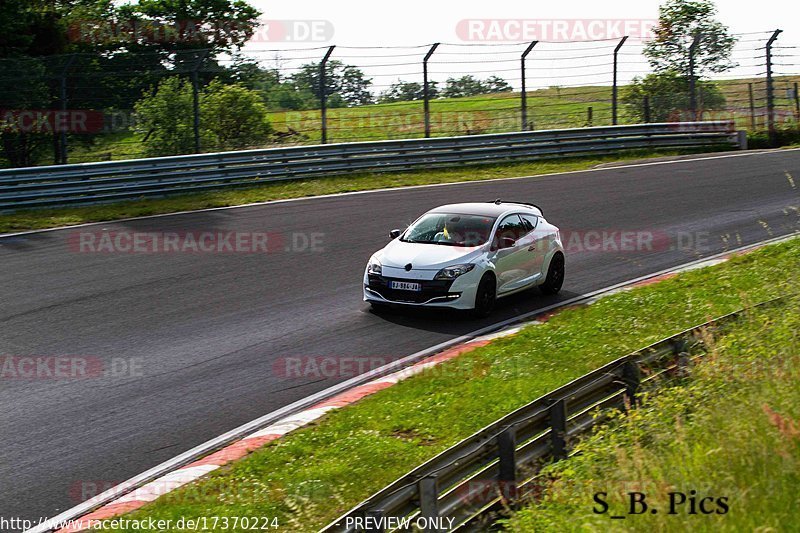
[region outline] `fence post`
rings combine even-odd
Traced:
[[[769,141],[769,145],[774,148],[777,144],[777,138],[774,121],[774,91],[772,71],[772,45],[782,30],[775,30],[766,44],[766,89],[767,111],[767,125]]]
[[[438,518],[438,491],[436,475],[431,475],[423,478],[418,481],[420,516],[428,518]]]
[[[538,42],[539,41],[532,41],[521,55],[521,127],[522,131],[527,131],[530,129],[528,124],[527,115],[526,73],[526,58]]]
[[[327,111],[326,76],[326,65],[328,60],[333,52],[335,46],[330,46],[320,63],[319,82],[320,93],[321,125],[321,143],[326,145],[327,139]]]
[[[621,48],[628,38],[626,34],[620,41],[615,48],[613,54],[613,74],[612,97],[612,125],[618,125],[618,84],[617,80],[618,70],[618,53]]]
[[[551,448],[553,457],[557,460],[563,459],[567,457],[566,448],[566,424],[567,420],[566,409],[566,399],[560,399],[558,400],[553,400],[549,408],[549,414],[551,433]]]
[[[749,102],[750,110],[750,116],[751,130],[756,130],[755,107],[753,89],[752,83],[748,83]]]
[[[209,53],[209,50],[203,50],[198,57],[197,61],[192,69],[191,76],[193,95],[193,124],[194,146],[194,153],[201,153],[200,133],[200,121],[199,98],[199,70]]]
[[[498,435],[498,484],[502,497],[509,501],[516,499],[517,495],[516,454],[516,439],[515,428],[512,426],[507,428]]]
[[[646,123],[650,123],[651,119],[650,113],[650,109],[649,96],[645,95],[643,99],[643,106],[644,122]]]
[[[69,70],[74,62],[76,56],[74,54],[69,56],[65,65],[61,72],[60,79],[60,95],[61,111],[66,115],[68,107],[67,80],[67,75]],[[55,160],[55,164],[67,164],[68,160],[67,131],[60,131]]]
[[[587,126],[591,127],[593,124],[593,107],[588,105],[587,110]]]
[[[698,121],[697,112],[697,98],[696,87],[695,64],[695,56],[698,45],[699,46],[701,38],[701,34],[696,34],[689,48],[689,80],[690,102],[690,109],[692,121]]]
[[[798,82],[794,82],[793,87],[793,93],[795,104],[795,117],[796,127],[800,128],[800,96],[798,93]]]
[[[423,97],[424,119],[424,138],[430,138],[430,109],[429,104],[430,96],[429,92],[428,69],[428,61],[438,47],[440,43],[434,43],[424,57],[423,62]]]

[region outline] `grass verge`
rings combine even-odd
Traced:
[[[26,210],[0,215],[0,233],[42,229],[92,222],[109,221],[134,217],[286,199],[394,187],[482,180],[520,176],[532,176],[558,172],[585,170],[604,163],[691,153],[697,153],[696,149],[680,151],[631,151],[612,156],[598,157],[581,157],[525,163],[481,165],[448,169],[383,173],[364,173],[271,183],[262,185],[174,196],[157,199],[152,198],[111,204],[80,207]]]
[[[796,239],[733,259],[719,266],[688,272],[670,280],[604,298],[593,305],[560,312],[544,325],[528,327],[513,337],[501,339],[365,399],[354,405],[331,413],[314,426],[302,429],[195,483],[176,490],[134,513],[129,518],[174,519],[207,516],[276,516],[283,528],[299,531],[315,530],[417,465],[498,418],[554,388],[630,351],[719,315],[784,293],[797,291],[796,265],[800,263],[800,240]]]
[[[646,397],[644,406],[605,425],[577,446],[578,455],[569,460],[546,467],[541,476],[549,481],[544,487],[544,497],[507,520],[504,526],[513,531],[763,531],[795,530],[800,498],[800,299],[794,297],[778,308],[753,310],[711,341],[707,352],[687,380],[667,388],[658,389]],[[648,512],[629,516],[631,491],[645,493]],[[610,507],[604,515],[592,510],[604,510],[593,498],[599,492]],[[610,515],[627,516],[625,520],[610,520]],[[645,509],[640,505],[634,506],[637,513]]]

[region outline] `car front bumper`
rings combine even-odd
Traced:
[[[364,273],[363,296],[364,301],[408,306],[425,307],[442,307],[460,309],[473,309],[475,300],[475,294],[480,275],[474,270],[453,280],[428,280],[410,277],[406,278],[371,275]],[[403,281],[421,283],[422,291],[410,291],[393,289],[389,288],[389,281]]]

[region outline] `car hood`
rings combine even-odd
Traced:
[[[432,244],[408,243],[396,239],[385,247],[379,257],[382,265],[388,267],[403,268],[411,262],[414,270],[438,270],[450,265],[466,263],[470,263],[481,256],[483,247],[461,247]]]

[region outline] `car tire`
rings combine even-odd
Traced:
[[[476,290],[475,305],[472,311],[473,318],[484,318],[490,315],[495,306],[496,298],[496,281],[493,275],[485,274],[481,280]]]
[[[553,295],[559,292],[562,287],[565,275],[565,263],[563,254],[559,253],[556,253],[551,260],[545,280],[539,287],[541,292],[546,295]]]

